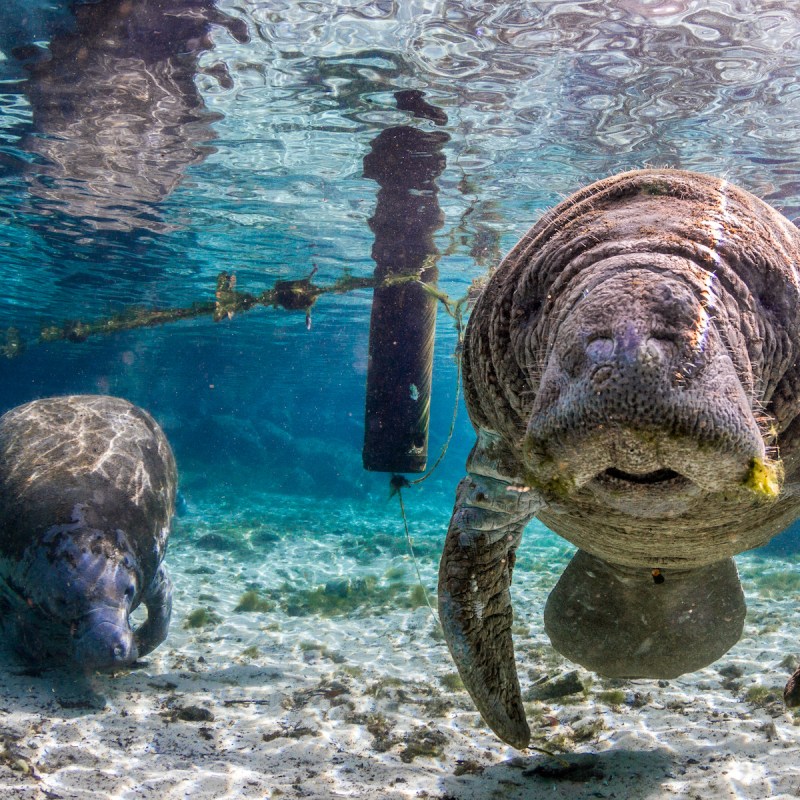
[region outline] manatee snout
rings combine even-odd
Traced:
[[[61,529],[51,537],[46,536],[44,545],[29,550],[29,575],[38,575],[40,588],[36,604],[48,626],[65,628],[67,646],[65,656],[73,665],[83,670],[108,669],[131,663],[138,658],[138,649],[128,616],[139,601],[141,577],[130,554],[111,545],[112,538],[92,529],[83,530],[73,526],[68,535]]]
[[[86,610],[78,621],[74,638],[73,659],[83,669],[107,669],[123,666],[137,660],[138,650],[130,623],[129,616],[138,593],[137,589],[140,581],[129,555],[111,552],[99,556],[90,552],[83,553],[83,564],[74,580],[77,589],[82,590],[80,599]]]
[[[648,496],[642,512],[655,516],[679,512],[702,492],[716,492],[747,485],[754,465],[766,463],[765,445],[750,399],[714,321],[712,296],[674,277],[662,275],[643,265],[618,273],[581,294],[557,323],[526,433],[525,452],[535,483],[561,493],[587,488],[604,504],[629,508],[632,496]],[[661,494],[668,502],[658,502]]]
[[[74,639],[74,661],[83,669],[108,669],[125,666],[135,661],[139,657],[134,635],[128,620],[128,609],[104,606],[93,610],[79,621]]]

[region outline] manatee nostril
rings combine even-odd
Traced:
[[[614,341],[610,338],[602,336],[595,336],[586,342],[582,341],[573,342],[561,353],[559,361],[562,368],[571,378],[579,378],[587,368],[587,362],[595,364],[611,361],[615,348]]]
[[[117,663],[127,662],[136,657],[136,649],[133,640],[130,635],[121,634],[112,644],[111,649],[112,660]]]
[[[610,360],[613,356],[614,352],[614,342],[611,338],[598,336],[589,341],[586,346],[586,354],[593,362],[602,362]]]
[[[646,352],[652,358],[663,360],[671,360],[677,353],[677,344],[673,338],[664,336],[652,336],[647,339],[646,346]]]

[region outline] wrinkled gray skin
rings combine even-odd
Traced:
[[[41,399],[18,407],[0,417],[0,621],[8,638],[23,657],[37,664],[67,664],[82,670],[109,669],[129,664],[157,647],[166,638],[171,612],[171,586],[163,561],[174,505],[177,476],[173,455],[163,432],[149,414],[122,399],[94,394]],[[147,620],[133,631],[128,616],[141,602],[147,607]]]
[[[439,609],[446,639],[463,680],[485,720],[502,740],[522,749],[530,741],[514,661],[510,586],[516,550],[526,523],[535,516],[579,549],[547,601],[544,624],[554,646],[569,658],[601,674],[616,677],[670,678],[705,666],[723,655],[740,637],[746,608],[732,555],[763,544],[799,516],[800,304],[800,234],[785,218],[758,199],[720,179],[681,171],[647,170],[621,174],[586,187],[551,211],[520,241],[493,274],[471,314],[463,350],[466,403],[478,437],[459,488],[440,566]],[[800,703],[800,669],[786,685],[787,704]]]

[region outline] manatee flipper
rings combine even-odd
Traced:
[[[152,581],[146,590],[142,598],[142,602],[147,608],[147,620],[134,631],[134,638],[138,652],[138,657],[142,657],[150,652],[165,640],[168,632],[172,608],[172,584],[163,562],[159,567]]]
[[[689,570],[655,570],[655,579],[649,570],[612,565],[578,549],[549,597],[544,610],[545,629],[554,647],[569,659],[603,676],[614,678],[671,679],[702,668],[724,655],[741,637],[746,611],[744,597],[735,563],[731,558]]]
[[[531,732],[526,721],[516,669],[511,631],[513,613],[509,591],[517,547],[526,524],[543,504],[533,490],[517,487],[502,479],[487,454],[488,435],[483,431],[468,461],[468,475],[460,482],[440,564],[438,597],[440,618],[446,641],[464,684],[485,721],[502,740],[520,749],[528,746]]]

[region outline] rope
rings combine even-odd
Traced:
[[[436,469],[442,461],[449,447],[454,431],[456,423],[460,396],[461,376],[461,367],[462,363],[460,350],[460,346],[456,357],[457,364],[454,406],[448,433],[445,440],[435,461],[428,471],[419,477],[409,482],[410,485],[417,485],[427,479]]]
[[[418,562],[414,551],[401,490],[405,486],[411,485],[403,476],[397,475],[393,475],[391,479],[392,493],[398,496],[408,549],[415,567],[418,580],[435,626],[441,626],[438,617],[432,606],[427,589],[424,584]]]
[[[456,365],[455,396],[452,416],[448,433],[437,457],[432,466],[424,474],[408,483],[410,485],[416,485],[422,483],[433,473],[443,460],[453,436],[457,418],[461,385],[463,338],[464,334],[463,309],[466,299],[465,297],[456,302],[454,310],[446,296],[436,294],[437,298],[441,301],[447,312],[453,319],[457,334],[457,340],[455,352]]]

